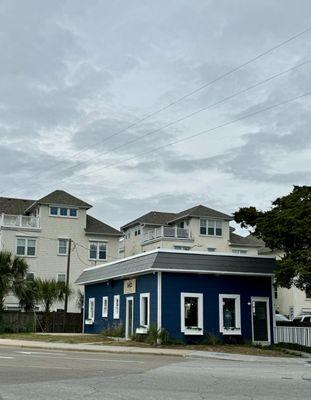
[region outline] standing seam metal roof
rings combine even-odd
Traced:
[[[159,270],[170,272],[170,271],[185,272],[189,273],[193,272],[229,274],[239,274],[252,275],[257,274],[272,275],[276,266],[274,258],[268,257],[255,257],[235,255],[217,254],[175,251],[170,251],[158,249],[151,252],[145,253],[115,262],[95,267],[85,269],[75,283],[82,284],[94,283],[113,279],[117,279],[126,276],[137,275],[147,272],[155,272]]]

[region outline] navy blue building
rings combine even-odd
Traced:
[[[173,339],[181,339],[186,342],[201,342],[207,333],[215,335],[225,341],[251,341],[255,343],[269,344],[273,342],[273,326],[274,322],[272,281],[276,261],[270,257],[209,253],[158,249],[107,264],[85,269],[76,282],[85,286],[84,333],[98,333],[108,328],[122,324],[125,329],[125,334],[127,338],[135,333],[146,334],[151,325],[167,330]]]

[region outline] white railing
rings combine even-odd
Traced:
[[[142,240],[144,242],[145,242],[160,238],[172,238],[183,239],[187,239],[191,238],[191,237],[189,229],[175,227],[161,226],[162,227],[155,228],[147,231],[143,231]]]
[[[17,215],[1,214],[0,221],[0,227],[8,227],[27,228],[38,229],[40,228],[40,224],[39,217],[31,216]]]
[[[297,344],[308,347],[311,347],[311,327],[302,327],[282,326],[276,326],[274,329],[274,337],[275,343],[288,343]]]

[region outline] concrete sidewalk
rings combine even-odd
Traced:
[[[107,353],[128,354],[151,355],[162,356],[160,355],[189,358],[201,358],[218,359],[232,361],[261,362],[282,364],[287,363],[305,363],[307,359],[300,358],[260,356],[245,355],[239,354],[215,352],[203,351],[198,351],[183,349],[157,348],[151,348],[129,346],[105,345],[88,343],[80,344],[72,344],[57,342],[31,341],[29,340],[4,339],[0,339],[0,346],[6,346],[26,348],[32,348],[54,350],[72,351],[101,352]]]

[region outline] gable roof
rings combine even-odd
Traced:
[[[151,251],[98,266],[85,269],[75,283],[80,284],[88,284],[123,278],[157,271],[170,272],[197,273],[207,274],[246,275],[272,276],[276,265],[274,257],[236,255],[223,253],[213,253],[157,249]]]
[[[229,215],[210,208],[206,207],[202,205],[198,205],[178,213],[152,211],[126,224],[121,227],[122,230],[134,225],[139,224],[144,224],[159,225],[168,224],[183,218],[190,217],[207,217],[219,219],[232,220],[233,218]]]
[[[65,191],[61,190],[56,190],[34,202],[33,203],[26,211],[29,211],[34,207],[39,204],[47,205],[52,204],[63,205],[74,206],[80,208],[88,209],[92,207],[91,205],[70,194]]]
[[[25,199],[21,199],[4,197],[0,197],[0,214],[3,213],[7,214],[20,215],[24,214],[27,208],[31,206],[34,202],[36,200]]]
[[[87,214],[86,219],[86,228],[85,230],[86,234],[102,234],[116,236],[123,236],[123,233],[116,229],[93,217]]]
[[[198,205],[196,206],[188,209],[176,214],[174,218],[168,222],[172,222],[186,217],[209,217],[218,219],[233,220],[232,216],[229,215],[207,207],[202,205]]]
[[[131,226],[139,224],[143,224],[160,225],[167,224],[169,220],[173,218],[177,214],[173,213],[153,211],[152,211],[148,213],[122,226],[121,229],[124,229]]]
[[[251,235],[244,237],[234,233],[230,230],[230,245],[239,246],[243,246],[260,248],[263,247],[263,244],[257,239],[253,236]]]

